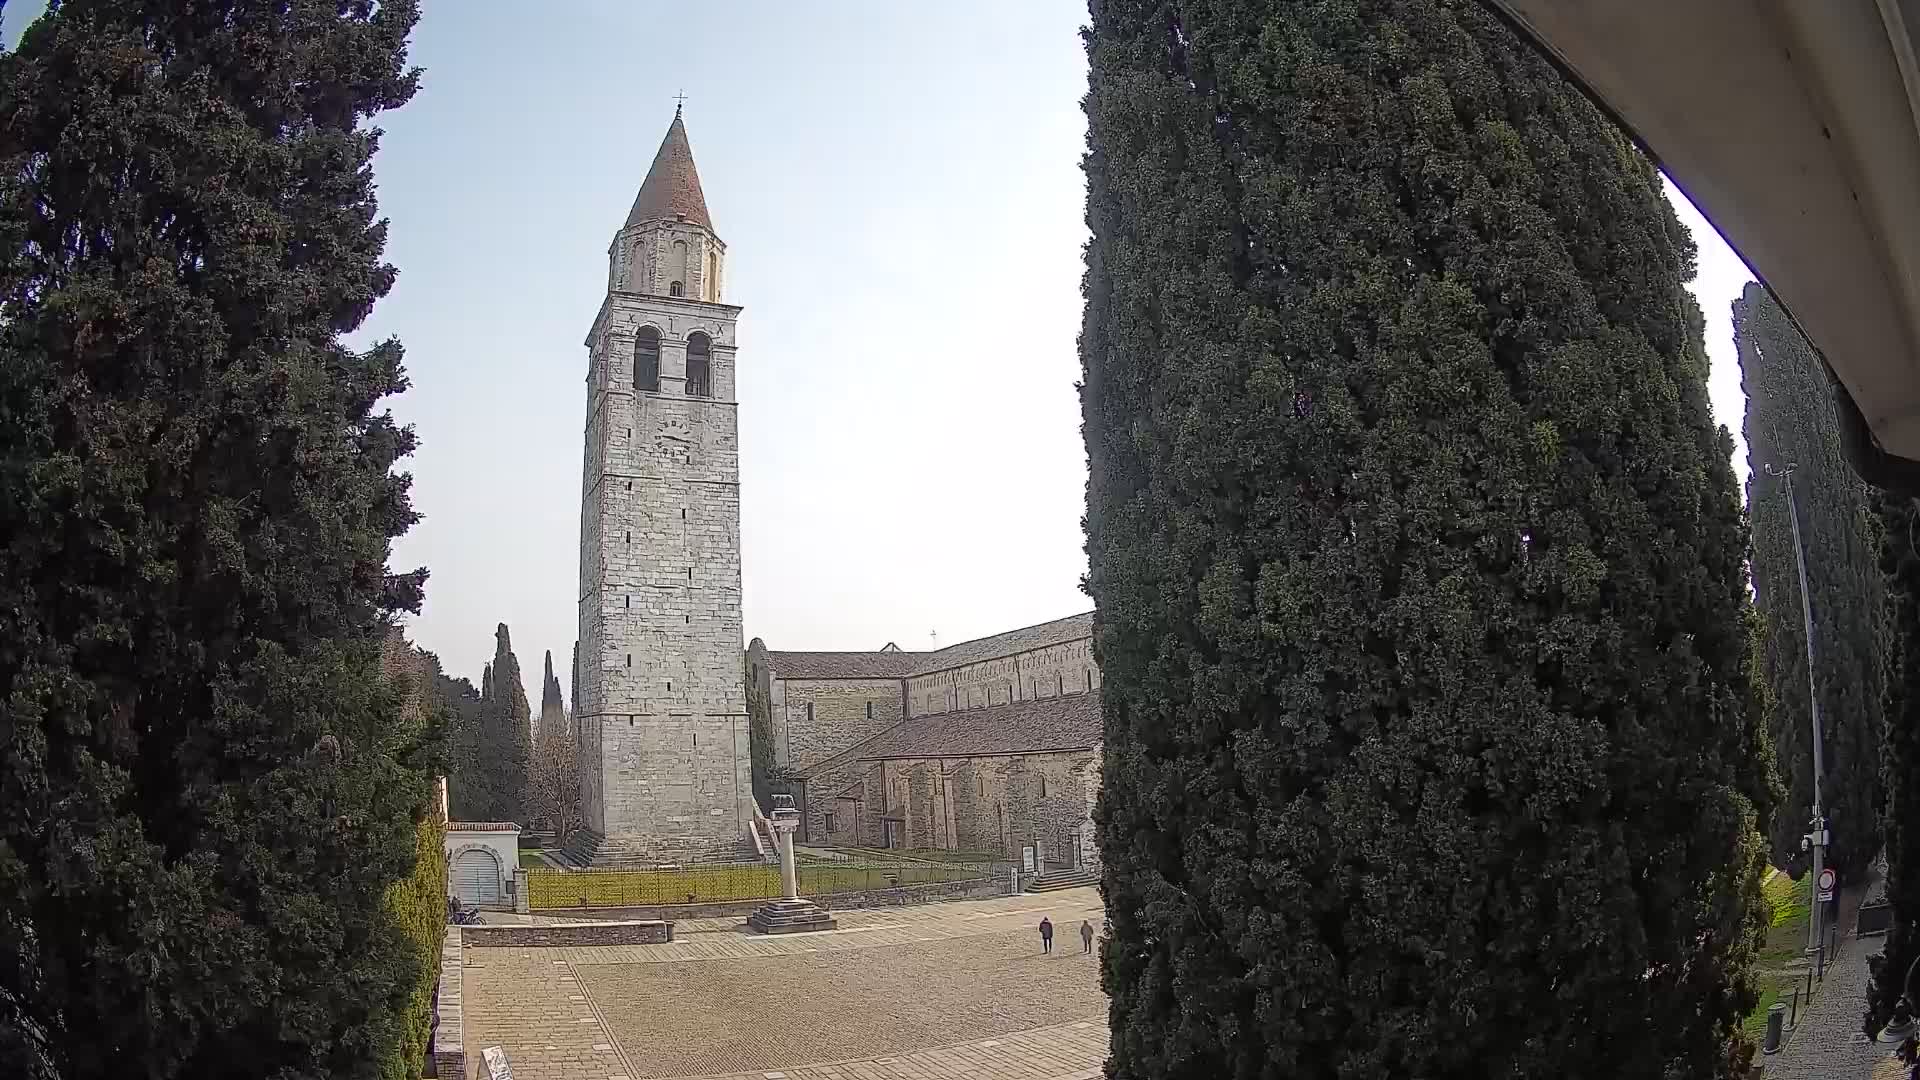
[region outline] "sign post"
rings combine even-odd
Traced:
[[[1835,898],[1836,875],[1833,867],[1823,867],[1819,873],[1816,885],[1816,901],[1823,903],[1830,902]]]

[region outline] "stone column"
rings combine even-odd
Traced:
[[[794,839],[798,823],[798,812],[789,807],[775,809],[771,824],[776,835],[776,842],[779,852],[784,899],[798,900],[797,868],[795,860]]]
[[[794,844],[800,816],[790,795],[774,795],[771,821],[780,855],[783,896],[763,906],[748,917],[749,927],[761,933],[778,934],[834,929],[836,924],[831,915],[813,901],[799,897]]]

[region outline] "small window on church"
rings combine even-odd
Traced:
[[[636,335],[635,356],[635,385],[638,390],[649,392],[658,392],[660,339],[660,332],[652,326],[643,326]]]
[[[829,811],[824,814],[824,826],[827,833],[832,834],[835,830],[835,816],[833,812]]]
[[[710,341],[706,335],[697,332],[688,336],[687,349],[687,394],[694,397],[712,397],[710,351]]]
[[[1085,670],[1086,691],[1091,691],[1092,687],[1091,676],[1091,671],[1090,668]]]
[[[1064,674],[1057,674],[1056,679],[1057,683],[1056,690],[1056,696],[1064,695]]]
[[[677,280],[670,283],[669,290],[670,296],[677,297],[683,296],[684,292],[684,287],[682,282]]]
[[[1043,773],[1040,777],[1040,797],[1044,799],[1048,796],[1048,792],[1047,779]]]
[[[871,721],[874,717],[874,706],[872,700],[865,703],[866,720]]]
[[[810,725],[814,719],[814,704],[808,701],[805,705],[805,719]]]

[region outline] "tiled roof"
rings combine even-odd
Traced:
[[[1093,613],[1089,612],[925,652],[905,652],[894,649],[875,652],[770,652],[773,674],[780,679],[853,679],[896,678],[933,673],[1091,637]]]
[[[1093,612],[1077,615],[953,645],[936,651],[912,654],[920,660],[912,674],[924,674],[991,660],[1067,642],[1091,637]]]
[[[446,824],[447,831],[508,831],[517,832],[521,831],[520,826],[512,822],[467,822],[451,821]]]
[[[683,215],[687,221],[713,230],[683,122],[677,112],[636,197],[626,223],[627,228],[649,220],[673,219]]]
[[[894,652],[772,652],[768,654],[773,674],[780,679],[882,679],[903,677],[911,672],[917,659],[916,653]]]
[[[973,756],[1089,749],[1103,738],[1099,694],[1077,693],[1057,697],[1023,701],[977,709],[962,710],[910,719],[884,732],[858,754],[859,760]]]

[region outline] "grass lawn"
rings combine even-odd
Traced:
[[[520,849],[518,855],[520,868],[531,870],[543,870],[549,868],[547,863],[542,857],[539,849]]]
[[[593,907],[648,906],[773,898],[781,894],[779,867],[765,864],[735,864],[667,870],[638,870],[572,871],[530,870],[528,877],[529,904],[534,910],[579,907],[583,897]],[[979,877],[978,869],[961,865],[845,863],[824,862],[799,864],[800,892],[808,897]]]
[[[1757,1008],[1744,1019],[1743,1027],[1748,1034],[1756,1038],[1763,1036],[1768,1006],[1778,1001],[1791,1001],[1795,985],[1804,986],[1805,966],[1789,970],[1789,965],[1804,964],[1812,894],[1812,874],[1806,874],[1796,883],[1780,872],[1763,887],[1772,908],[1772,921],[1756,965],[1760,997]],[[1803,996],[1801,1007],[1807,1005]]]

